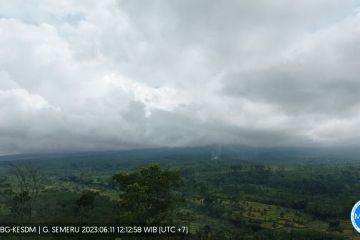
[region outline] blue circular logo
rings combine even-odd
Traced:
[[[350,219],[351,217],[351,220],[352,224],[356,231],[360,233],[360,201],[358,201],[354,206],[352,209]]]

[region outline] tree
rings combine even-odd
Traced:
[[[85,192],[84,190],[80,197],[76,200],[75,205],[75,211],[79,216],[81,224],[85,219],[89,219],[89,213],[94,207],[94,203],[95,199],[98,194],[98,192],[90,191],[91,190],[86,190]]]
[[[15,180],[15,185],[7,192],[8,196],[13,196],[10,203],[12,212],[16,220],[22,222],[31,220],[34,206],[37,200],[41,190],[42,186],[43,176],[37,167],[30,165],[26,165],[20,166],[13,163],[9,164],[10,169],[10,173]]]
[[[172,208],[178,197],[174,194],[174,189],[180,184],[180,177],[178,171],[167,169],[163,169],[158,165],[150,165],[150,166],[136,170],[132,172],[121,172],[113,176],[113,179],[119,184],[122,191],[120,194],[119,204],[122,211],[122,220],[133,223],[150,224],[158,224],[162,222],[170,220]]]

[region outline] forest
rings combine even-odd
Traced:
[[[231,148],[219,150],[211,146],[199,148],[164,149],[62,154],[26,154],[0,157],[0,223],[17,224],[29,223],[50,224],[113,224],[134,226],[139,225],[167,225],[188,226],[191,234],[171,236],[95,236],[94,239],[192,239],[207,240],[230,239],[357,239],[349,218],[352,206],[360,199],[360,164],[351,158],[305,150],[264,150]],[[80,236],[47,236],[46,239],[90,239]],[[21,236],[0,236],[1,239],[40,239]]]

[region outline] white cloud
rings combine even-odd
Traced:
[[[262,0],[252,1],[173,1],[157,0],[149,2],[128,0],[80,1],[15,0],[1,3],[0,11],[0,153],[57,150],[115,149],[154,146],[178,146],[223,143],[261,145],[293,145],[339,143],[360,137],[352,130],[359,122],[359,100],[360,83],[358,79],[359,52],[358,43],[360,39],[359,28],[358,2],[350,0],[327,0],[292,2],[283,0],[275,2]]]

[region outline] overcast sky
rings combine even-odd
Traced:
[[[0,3],[0,154],[45,151],[122,149],[167,146],[191,146],[221,143],[257,146],[310,146],[356,145],[360,143],[360,19],[359,1],[343,0],[278,0],[274,1],[262,0],[220,1],[210,0],[86,0],[82,1],[64,0],[5,0]]]

